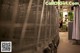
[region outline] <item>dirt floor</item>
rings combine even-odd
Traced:
[[[57,53],[80,53],[80,45],[73,45],[72,40],[68,40],[68,32],[61,32],[59,33],[60,37],[60,42]]]

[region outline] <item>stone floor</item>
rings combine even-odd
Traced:
[[[68,40],[68,32],[61,32],[59,33],[60,37],[60,42],[57,53],[80,53],[80,45],[73,45],[71,40]]]

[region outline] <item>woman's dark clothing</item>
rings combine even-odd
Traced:
[[[60,22],[60,27],[58,28],[62,28],[63,24],[63,21]]]

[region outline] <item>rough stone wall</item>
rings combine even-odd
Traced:
[[[21,53],[19,52],[24,53],[35,53],[39,52],[42,53],[44,48],[48,47],[49,44],[53,42],[51,41],[54,40],[55,44],[56,44],[59,37],[58,34],[58,16],[59,18],[58,12],[57,12],[55,7],[53,6],[45,6],[47,5],[43,4],[43,0],[38,0],[40,1],[36,0],[37,1],[33,0],[3,0],[3,3],[0,3],[2,7],[0,9],[0,36],[1,34],[0,39],[0,41],[4,40],[6,40],[4,41],[9,40],[13,42],[13,52],[11,53],[16,53],[14,52]]]

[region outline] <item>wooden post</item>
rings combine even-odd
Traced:
[[[23,26],[20,39],[20,48],[22,45],[25,34],[27,26],[28,25],[26,25],[28,20],[31,8],[33,0],[30,0],[29,3],[27,11],[25,20]]]

